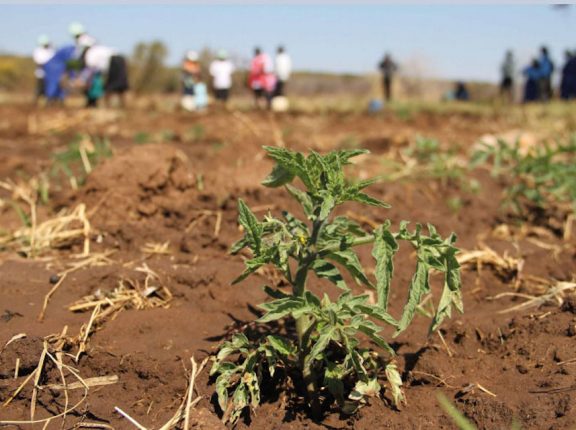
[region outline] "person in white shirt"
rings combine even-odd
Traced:
[[[285,52],[284,46],[279,46],[277,50],[277,54],[275,58],[275,70],[277,78],[275,96],[285,96],[286,84],[290,77],[292,70],[292,65],[290,56]]]
[[[33,52],[33,60],[36,66],[35,72],[36,82],[36,102],[38,102],[45,92],[45,73],[43,67],[54,55],[55,51],[52,47],[50,40],[45,34],[38,37],[38,45]]]
[[[212,83],[216,100],[221,101],[224,105],[227,103],[232,85],[232,75],[234,72],[235,68],[232,62],[228,58],[227,52],[223,50],[220,50],[217,55],[217,59],[210,64],[209,72],[213,79]]]

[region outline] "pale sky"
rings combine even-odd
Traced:
[[[558,67],[562,65],[564,49],[576,49],[576,6],[558,9],[544,4],[520,5],[454,5],[318,4],[314,5],[298,4],[271,5],[267,4],[130,4],[63,4],[55,5],[33,4],[0,4],[0,51],[29,55],[39,34],[48,34],[58,46],[72,42],[66,30],[70,22],[79,21],[101,42],[129,54],[136,42],[160,39],[169,47],[169,63],[176,64],[187,49],[200,49],[206,46],[216,49],[224,48],[234,55],[248,58],[256,44],[272,54],[278,44],[284,44],[291,55],[296,69],[305,70],[360,73],[373,72],[384,52],[389,50],[404,70],[449,79],[470,79],[498,81],[499,67],[506,49],[514,49],[520,66],[536,53],[542,44],[547,44]]]

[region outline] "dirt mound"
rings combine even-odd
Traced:
[[[152,222],[156,225],[179,229],[185,227],[190,212],[198,207],[198,192],[196,188],[196,181],[188,157],[182,152],[169,144],[151,144],[146,146],[134,147],[118,151],[112,159],[107,160],[95,168],[88,177],[85,185],[67,200],[66,205],[73,205],[77,202],[85,202],[88,208],[91,223],[98,231],[113,234],[119,233],[123,236],[150,238],[151,229],[145,227]]]

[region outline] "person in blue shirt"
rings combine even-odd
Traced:
[[[540,95],[541,71],[541,65],[537,59],[533,59],[531,65],[527,67],[523,70],[523,73],[526,78],[524,93],[524,97],[523,99],[524,103],[536,101],[540,99]]]
[[[552,85],[552,77],[554,70],[554,64],[550,58],[547,47],[543,46],[541,49],[541,53],[539,59],[540,75],[540,79],[539,83],[540,87],[540,99],[544,101],[550,100],[553,94]]]
[[[566,61],[562,71],[561,83],[560,88],[560,97],[564,100],[576,99],[576,53],[571,51],[567,50],[565,54],[566,56]]]

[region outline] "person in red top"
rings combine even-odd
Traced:
[[[266,105],[269,109],[276,84],[276,80],[272,70],[272,61],[266,54],[262,52],[260,48],[255,48],[254,52],[254,56],[251,63],[248,81],[249,87],[253,90],[255,107],[260,108],[262,99],[266,100]]]

